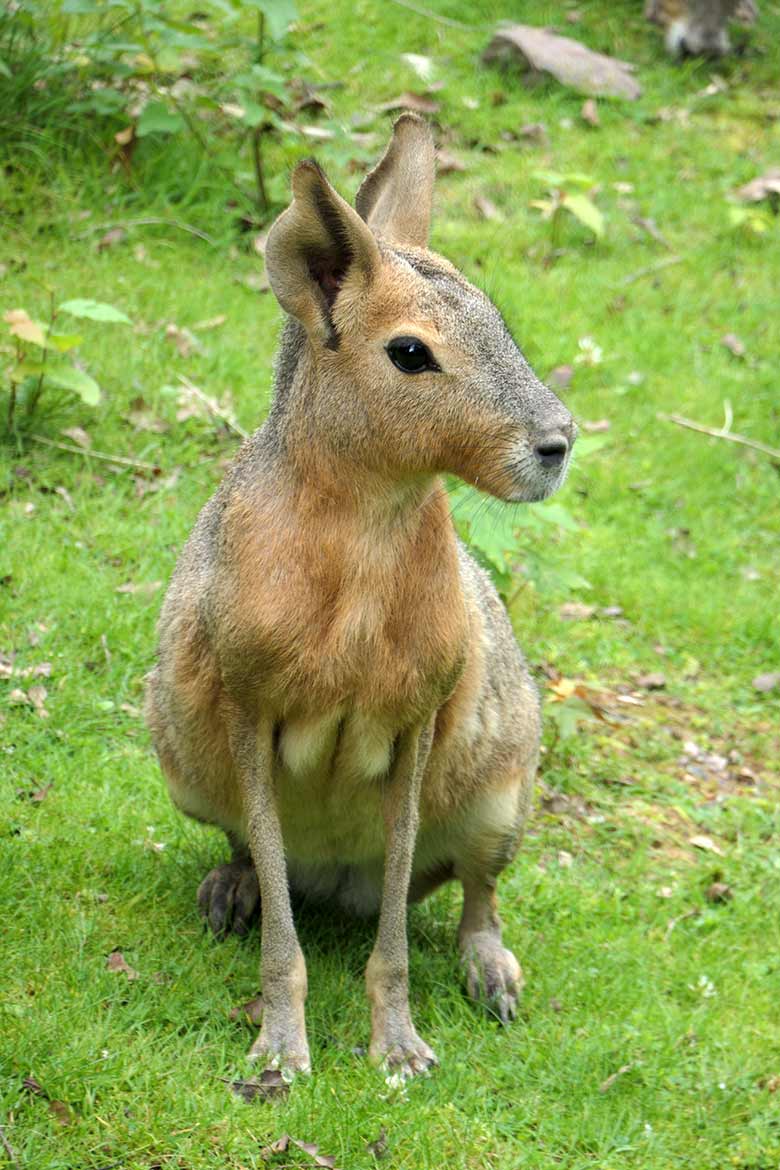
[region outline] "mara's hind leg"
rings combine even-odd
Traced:
[[[231,846],[231,860],[211,870],[201,882],[197,892],[198,907],[201,915],[215,935],[221,938],[232,932],[241,937],[245,937],[253,923],[260,915],[260,890],[256,872],[247,846],[240,842],[237,837],[228,832],[227,836]]]
[[[496,893],[497,877],[515,855],[521,839],[530,801],[532,777],[525,774],[518,782],[503,790],[484,795],[478,802],[475,817],[461,854],[456,860],[455,871],[463,886],[463,906],[458,937],[468,993],[473,1000],[482,1004],[504,1024],[515,1018],[518,998],[523,986],[522,970],[513,953],[504,946]]]

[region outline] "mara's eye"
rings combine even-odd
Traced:
[[[440,371],[439,367],[433,358],[427,346],[421,340],[411,337],[399,337],[390,341],[386,347],[388,355],[395,366],[404,373],[412,374],[427,371]]]

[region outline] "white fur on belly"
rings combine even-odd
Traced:
[[[392,744],[394,737],[392,730],[373,718],[357,710],[345,715],[341,706],[324,715],[288,721],[282,729],[279,745],[280,756],[288,772],[295,777],[306,777],[315,772],[333,772],[335,780],[340,774],[354,778],[375,779],[387,772],[390,764]]]

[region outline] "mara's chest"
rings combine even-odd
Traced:
[[[453,689],[468,650],[469,619],[460,579],[454,534],[448,512],[434,526],[417,523],[412,531],[377,531],[328,515],[319,525],[295,519],[265,530],[256,527],[231,542],[229,568],[221,580],[219,612],[225,615],[219,638],[223,673],[232,684],[253,690],[284,719],[294,713],[300,727],[290,741],[291,754],[312,753],[314,741],[326,743],[346,711],[372,712],[377,724],[404,727],[439,706]]]

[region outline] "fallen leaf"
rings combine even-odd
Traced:
[[[596,128],[600,126],[600,119],[598,114],[597,105],[593,98],[586,99],[581,108],[580,115],[583,121],[592,127]]]
[[[140,594],[150,596],[156,592],[162,585],[162,581],[136,583],[128,582],[115,588],[115,592],[119,594]]]
[[[770,1093],[774,1093],[780,1090],[780,1075],[771,1076],[761,1080],[759,1083],[759,1087],[765,1088]]]
[[[607,1092],[618,1079],[625,1075],[635,1067],[635,1063],[630,1063],[622,1066],[615,1072],[605,1079],[599,1086],[599,1092],[603,1094]]]
[[[583,430],[588,433],[603,433],[608,432],[611,428],[611,420],[604,418],[596,420],[588,421],[583,421],[581,425]]]
[[[25,310],[20,309],[6,311],[3,316],[4,321],[9,325],[10,333],[23,341],[27,341],[40,347],[45,346],[45,334],[43,325],[31,319]]]
[[[440,109],[440,103],[430,97],[423,94],[417,94],[410,92],[404,92],[396,98],[381,104],[378,108],[383,111],[391,111],[399,109],[405,109],[422,114],[431,115],[438,113]]]
[[[591,96],[601,95],[627,98],[633,100],[640,96],[641,88],[632,74],[634,65],[590,50],[576,40],[553,33],[545,29],[514,23],[504,23],[499,25],[482,58],[483,62],[518,66],[533,73],[547,73],[563,84]]]
[[[281,1071],[274,1069],[265,1069],[259,1077],[246,1080],[225,1081],[229,1086],[232,1092],[248,1103],[256,1099],[266,1100],[284,1097],[289,1093],[289,1086],[283,1077]]]
[[[740,201],[749,203],[760,202],[766,199],[776,202],[780,197],[780,168],[772,168],[763,175],[752,180],[736,190],[735,195]]]
[[[410,52],[401,53],[401,60],[405,62],[417,75],[422,81],[427,82],[431,81],[434,71],[434,64],[430,57]]]
[[[574,372],[574,367],[570,364],[566,364],[554,368],[549,374],[547,380],[548,384],[553,388],[558,389],[565,389],[570,385]]]
[[[559,615],[562,619],[575,621],[582,620],[586,620],[592,617],[596,610],[596,606],[574,601],[562,604],[559,608]]]
[[[113,973],[122,973],[126,975],[128,981],[133,981],[139,978],[139,973],[131,966],[126,961],[120,950],[114,950],[108,956],[106,960],[106,968]]]
[[[752,681],[752,685],[754,689],[762,693],[766,693],[780,686],[780,672],[768,672],[756,676]]]
[[[719,856],[724,856],[724,851],[707,835],[700,834],[689,838],[689,843],[700,850],[714,853]]]
[[[284,1153],[288,1150],[291,1139],[286,1133],[270,1145],[261,1149],[260,1154],[261,1159],[265,1161],[269,1160],[275,1155],[279,1153]]]
[[[16,794],[19,799],[24,799],[28,800],[32,803],[41,803],[46,797],[53,784],[49,783],[35,790],[17,789]]]
[[[230,1020],[244,1020],[248,1019],[252,1024],[259,1026],[262,1022],[263,1008],[263,1000],[260,995],[247,1002],[232,1009],[229,1014]]]
[[[663,689],[667,686],[665,675],[659,672],[653,672],[637,677],[637,685],[646,690],[658,690]]]
[[[129,144],[134,137],[135,131],[135,127],[131,125],[115,133],[114,138],[118,145],[125,146]]]
[[[92,445],[92,440],[90,435],[81,426],[74,426],[61,430],[60,433],[82,448],[86,450],[90,449]]]
[[[548,137],[546,125],[541,122],[526,123],[518,129],[517,135],[519,138],[538,143],[545,143]]]
[[[97,251],[101,252],[125,241],[127,237],[127,233],[124,228],[119,227],[115,227],[106,232],[100,239],[97,244]]]
[[[142,396],[137,396],[130,404],[130,408],[126,417],[128,422],[137,430],[152,433],[167,433],[170,429],[169,423],[155,416]]]
[[[22,1082],[22,1088],[33,1095],[47,1097],[47,1094],[39,1082],[34,1077],[30,1076],[24,1078]]]
[[[499,210],[493,202],[486,196],[479,194],[475,196],[473,201],[475,209],[481,218],[487,220],[500,220],[503,218]]]
[[[652,217],[645,217],[637,215],[632,217],[632,222],[639,227],[658,243],[669,250],[671,250],[671,245],[659,229],[655,221]],[[629,374],[628,381],[632,384],[637,384]],[[634,378],[637,372],[633,372]],[[616,190],[619,185],[615,184]]]
[[[243,276],[234,277],[235,282],[244,286],[254,292],[263,293],[270,291],[270,284],[265,272],[259,273],[251,272]]]
[[[366,1149],[377,1161],[386,1155],[388,1147],[387,1132],[384,1126],[382,1127],[377,1138],[366,1144]]]
[[[705,896],[708,901],[715,904],[721,904],[730,901],[733,897],[733,892],[731,888],[727,883],[720,881],[715,881],[710,884],[706,891]]]
[[[600,611],[600,615],[603,617],[612,619],[621,617],[624,611],[621,606],[615,605],[603,607]]]
[[[746,349],[745,345],[737,335],[731,332],[727,332],[721,339],[721,344],[731,352],[735,357],[740,358],[744,357],[746,353]]]
[[[573,864],[574,859],[572,854],[565,850],[560,850],[557,855],[558,865],[562,868],[571,868]]]
[[[72,1120],[72,1115],[70,1109],[63,1101],[55,1099],[48,1102],[48,1107],[50,1111],[54,1116],[57,1122],[61,1126],[66,1126],[70,1124]]]
[[[464,162],[446,150],[440,149],[436,153],[437,174],[442,175],[457,172],[463,172],[467,169]]]
[[[190,330],[178,326],[171,321],[166,327],[165,332],[165,338],[175,346],[180,356],[185,359],[190,357],[194,351],[200,349],[199,343]]]
[[[215,316],[195,323],[192,328],[195,333],[212,330],[220,327],[226,323],[227,319],[227,314],[222,313]],[[261,237],[256,237],[253,241],[253,245],[257,251],[257,240]]]

